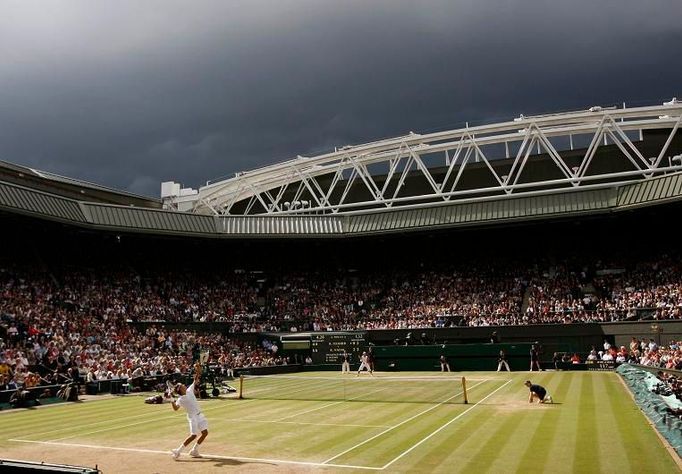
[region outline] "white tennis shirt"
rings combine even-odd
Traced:
[[[186,409],[188,417],[193,417],[199,414],[200,410],[197,399],[194,393],[194,383],[187,387],[186,394],[181,396],[177,399],[176,404]]]

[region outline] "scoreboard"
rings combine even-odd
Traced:
[[[350,363],[357,363],[363,351],[365,351],[367,346],[366,337],[366,332],[322,332],[318,333],[311,333],[311,357],[314,364],[323,364],[342,363],[342,353],[345,351],[351,356]]]

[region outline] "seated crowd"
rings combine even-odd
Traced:
[[[15,384],[30,386],[57,382],[54,373],[90,380],[186,371],[196,344],[208,348],[211,358],[233,368],[284,363],[273,348],[254,347],[222,336],[206,338],[188,331],[150,328],[141,333],[131,322],[211,322],[224,324],[225,333],[252,333],[274,331],[409,329],[467,326],[516,325],[614,321],[644,317],[656,319],[677,319],[682,317],[682,267],[677,258],[659,254],[656,258],[598,263],[590,267],[567,261],[522,266],[512,263],[451,266],[395,272],[252,272],[240,270],[182,274],[153,269],[142,275],[130,269],[91,269],[65,266],[39,270],[34,266],[0,265],[0,335],[6,334],[0,350],[0,387]],[[610,348],[587,356],[603,360],[632,361],[664,367],[679,366],[679,349],[673,354],[641,345],[637,348]],[[42,365],[46,370],[39,373],[28,372],[28,368]]]
[[[151,326],[142,332],[123,322],[106,322],[97,318],[89,318],[82,321],[46,317],[29,320],[12,321],[12,328],[22,328],[12,334],[7,341],[0,340],[0,390],[8,390],[58,384],[68,381],[88,382],[187,373],[191,367],[192,361],[198,359],[201,353],[207,353],[207,362],[217,364],[229,372],[236,368],[260,367],[286,364],[287,360],[277,355],[278,347],[266,341],[260,346],[214,334],[202,335],[187,330],[168,330]]]
[[[74,320],[95,320],[113,329],[126,321],[193,322],[221,322],[233,333],[277,331],[379,329],[410,329],[464,326],[516,325],[585,322],[605,322],[648,317],[655,319],[682,319],[682,268],[677,258],[661,255],[644,261],[598,263],[590,267],[573,262],[521,266],[512,262],[478,266],[466,265],[396,272],[290,272],[254,273],[242,270],[181,274],[157,270],[143,276],[132,271],[62,267],[45,271],[8,266],[0,269],[0,316],[4,316],[9,335],[15,330],[11,322],[29,324],[42,318]]]
[[[620,363],[630,363],[672,370],[682,370],[682,341],[673,341],[667,346],[660,346],[651,338],[647,339],[645,338],[639,339],[633,336],[630,343],[627,347],[623,345],[619,347],[613,346],[606,340],[603,345],[603,350],[592,347],[585,360],[588,364],[593,362],[604,361]],[[574,363],[580,363],[580,357]]]

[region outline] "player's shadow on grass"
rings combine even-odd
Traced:
[[[204,455],[200,458],[196,458],[178,459],[177,462],[192,464],[197,463],[213,463],[214,467],[240,466],[248,464],[263,464],[275,466],[278,464],[260,461],[242,461],[235,459],[230,459],[207,456]]]

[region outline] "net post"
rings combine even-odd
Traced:
[[[243,390],[244,380],[244,376],[240,374],[239,379],[240,380],[239,387],[239,394],[238,398],[241,399],[243,399]]]
[[[462,389],[464,404],[468,404],[467,390],[466,387],[466,378],[464,377],[462,377]]]

